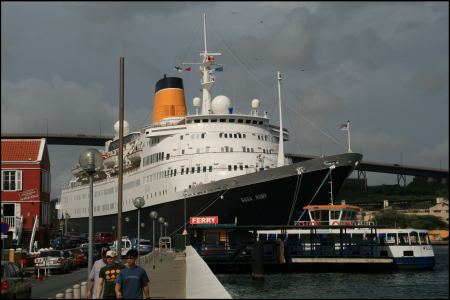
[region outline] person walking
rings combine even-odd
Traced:
[[[116,253],[114,250],[110,250],[106,253],[107,265],[100,270],[98,284],[96,291],[97,295],[97,299],[100,299],[103,291],[103,299],[116,299],[115,288],[115,282],[121,270],[125,268],[123,264],[116,262]]]
[[[107,259],[106,258],[107,248],[102,248],[101,251],[101,258],[96,261],[95,262],[93,266],[89,275],[88,282],[88,284],[86,294],[86,299],[97,299],[96,288],[97,288],[100,270],[105,266],[106,266]]]
[[[127,268],[123,269],[119,274],[116,280],[115,291],[117,299],[142,299],[144,294],[145,299],[150,299],[149,283],[149,279],[145,270],[141,267],[136,264],[136,260],[138,256],[138,253],[136,249],[131,249],[126,253],[127,263]]]

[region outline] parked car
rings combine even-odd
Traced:
[[[94,243],[93,244],[93,262],[101,258],[101,252],[102,248],[107,248],[105,249],[109,250],[109,248],[108,244]],[[86,253],[87,259],[88,261],[89,251],[89,244],[87,243],[83,243],[85,244],[81,244],[80,248]]]
[[[64,256],[67,259],[70,271],[71,270],[76,270],[77,268],[76,256],[75,255],[72,251],[68,250],[63,250]]]
[[[37,273],[37,268],[36,264],[39,264],[39,268],[43,271],[45,267],[51,270],[56,270],[66,274],[69,270],[69,263],[64,254],[63,250],[45,250],[40,252],[39,257],[34,259],[35,267],[35,273]]]
[[[113,242],[113,235],[109,232],[97,232],[94,238],[95,242],[100,243],[108,243]]]
[[[67,244],[68,238],[66,237],[55,237],[51,242],[51,247],[55,249],[60,250],[64,249],[66,242]]]
[[[144,255],[150,253],[152,250],[151,240],[144,239],[141,238],[140,240],[139,249],[140,255]],[[138,248],[137,242],[138,244],[138,239],[136,238],[134,238],[131,240],[132,248],[137,250]]]
[[[32,274],[28,272],[24,272],[20,270],[19,266],[15,263],[7,261],[1,261],[1,299],[30,299],[31,297],[32,287],[31,283],[27,277],[30,277]]]
[[[69,250],[74,254],[76,259],[76,263],[78,267],[86,267],[88,263],[88,253],[83,250],[84,249],[78,248],[74,248]]]
[[[128,251],[129,250],[132,248],[131,241],[131,240],[126,237],[122,237],[121,244],[121,256],[123,256],[124,257]],[[111,250],[116,250],[114,251],[118,252],[117,247],[117,241],[114,241],[112,245],[110,247]]]

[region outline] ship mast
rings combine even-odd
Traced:
[[[284,166],[284,142],[283,129],[282,116],[281,95],[281,81],[282,79],[281,74],[278,70],[277,76],[278,84],[279,115],[279,123],[280,121],[279,128],[279,142],[278,155],[277,166],[279,167]]]
[[[200,54],[203,58],[199,68],[202,75],[201,84],[203,92],[202,97],[202,114],[211,114],[211,91],[213,84],[214,86],[215,78],[213,75],[214,68],[211,66],[215,65],[215,56],[221,55],[221,53],[209,53],[207,49],[207,42],[206,19],[206,15],[204,12],[203,17],[204,41],[204,51]]]

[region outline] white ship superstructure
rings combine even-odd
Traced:
[[[135,210],[133,200],[137,197],[145,197],[144,210],[158,209],[177,220],[169,223],[175,232],[183,222],[183,200],[188,199],[187,216],[209,213],[251,224],[277,224],[294,221],[302,206],[315,198],[327,201],[335,195],[342,183],[361,159],[361,155],[352,153],[322,158],[294,164],[283,156],[283,144],[290,136],[285,128],[280,136],[280,127],[269,123],[268,113],[260,114],[260,99],[249,99],[249,114],[235,113],[230,100],[225,94],[212,97],[212,88],[215,82],[214,71],[222,66],[215,63],[220,53],[207,52],[205,23],[204,50],[201,54],[202,61],[197,64],[201,74],[202,99],[197,97],[193,99],[194,114],[189,115],[186,108],[182,78],[165,76],[156,83],[151,124],[135,132],[128,132],[128,123],[124,124],[124,144],[123,213],[128,214]],[[94,217],[99,217],[112,222],[117,215],[118,149],[118,122],[115,126],[116,135],[114,140],[106,142],[103,154],[105,168],[94,176]],[[88,216],[88,176],[77,166],[72,172],[73,178],[63,188],[61,196],[61,208],[71,216],[70,222],[81,230],[85,227],[84,221]],[[278,72],[279,94],[281,76]]]

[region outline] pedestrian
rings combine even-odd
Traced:
[[[143,299],[143,293],[145,298],[146,299],[150,299],[149,284],[149,279],[145,270],[141,267],[136,264],[136,260],[138,256],[138,253],[136,249],[131,249],[126,253],[127,263],[127,268],[123,269],[119,274],[116,280],[115,291],[117,299]]]
[[[115,282],[121,270],[125,268],[123,264],[116,262],[116,258],[117,254],[114,250],[110,250],[106,253],[107,265],[100,270],[98,284],[96,291],[97,299],[100,299],[103,291],[103,299],[116,299],[115,288]]]
[[[101,258],[96,261],[95,262],[93,266],[89,275],[88,282],[88,284],[86,294],[86,299],[97,299],[96,296],[96,290],[98,283],[100,269],[106,266],[106,254],[108,250],[107,248],[102,248],[101,251]]]

